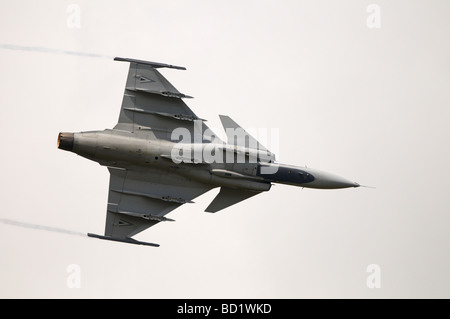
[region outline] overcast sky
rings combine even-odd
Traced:
[[[164,298],[335,298],[450,297],[450,201],[448,196],[450,117],[450,5],[448,1],[185,1],[1,1],[0,6],[0,128],[2,180],[0,187],[2,207],[0,215],[0,297],[51,298],[111,297]],[[228,115],[243,127],[279,129],[280,143],[277,158],[280,162],[326,170],[375,189],[313,190],[277,185],[269,191],[213,215],[203,212],[217,193],[216,188],[167,215],[175,223],[161,223],[135,236],[138,240],[160,243],[159,249],[97,240],[78,234],[90,232],[104,234],[109,174],[104,167],[56,147],[57,133],[113,128],[118,118],[129,63],[113,62],[114,55],[185,66],[187,71],[165,69],[161,71],[180,92],[196,97],[185,102],[216,131],[221,130],[218,114]],[[36,230],[31,224],[44,226]]]

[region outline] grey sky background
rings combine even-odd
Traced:
[[[54,1],[0,1],[0,84],[2,168],[0,230],[0,297],[39,298],[125,297],[130,298],[450,298],[450,201],[448,195],[449,166],[450,74],[450,5],[448,1],[152,1]],[[175,223],[160,223],[135,237],[140,240],[159,243],[161,248],[127,245],[78,236],[78,232],[104,233],[109,175],[107,169],[73,154],[56,149],[57,132],[112,128],[117,121],[129,64],[106,58],[12,49],[5,45],[46,48],[108,56],[121,56],[185,66],[187,71],[161,70],[168,80],[183,93],[196,97],[186,102],[199,117],[207,119],[209,126],[223,135],[218,114],[228,115],[244,127],[278,128],[281,139],[277,158],[279,162],[318,168],[377,189],[313,190],[277,185],[269,191],[216,214],[202,212],[219,191],[213,190],[168,215]],[[374,2],[380,7],[381,28],[369,29],[367,7]],[[380,265],[381,289],[367,287],[368,265]],[[69,28],[67,7],[73,3],[80,7],[80,28]],[[68,288],[69,269],[74,264],[79,266],[81,288]],[[24,227],[23,223],[73,231],[73,234]]]

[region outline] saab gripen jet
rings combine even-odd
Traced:
[[[361,186],[357,183],[335,175],[307,167],[299,167],[277,163],[273,154],[229,117],[220,115],[220,120],[227,134],[227,144],[217,137],[197,115],[182,100],[191,97],[180,92],[157,70],[163,68],[185,70],[184,67],[133,59],[116,57],[115,61],[129,62],[130,66],[117,125],[112,129],[74,133],[58,133],[57,148],[75,153],[109,168],[110,177],[105,230],[104,235],[88,233],[89,237],[135,244],[153,246],[160,245],[136,240],[133,236],[161,222],[174,221],[164,216],[185,203],[193,203],[193,199],[216,187],[220,187],[220,191],[205,211],[214,213],[270,189],[273,182],[309,188],[334,189]]]

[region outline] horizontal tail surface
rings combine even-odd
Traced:
[[[205,210],[205,212],[215,213],[216,212],[233,205],[247,199],[260,193],[261,192],[248,191],[240,189],[233,189],[225,187],[221,187],[221,189],[219,193]]]

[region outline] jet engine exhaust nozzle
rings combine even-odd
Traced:
[[[72,151],[74,146],[74,133],[59,133],[57,143],[57,147],[60,149],[68,151]]]

